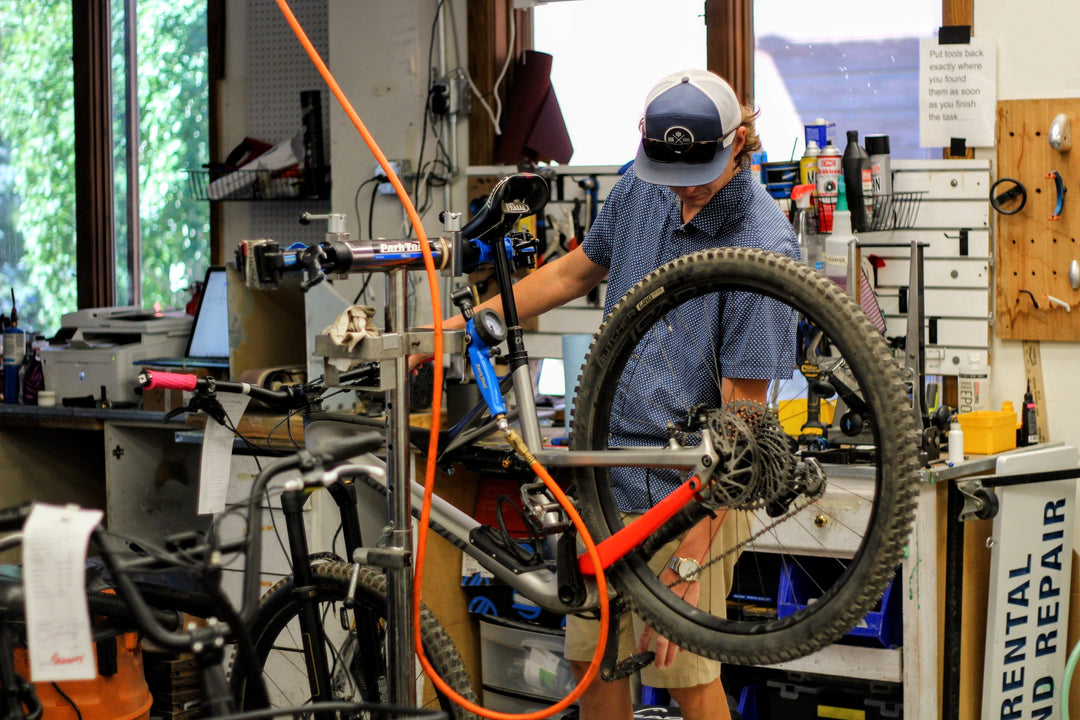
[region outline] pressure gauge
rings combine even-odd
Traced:
[[[481,308],[474,315],[474,325],[479,336],[488,346],[495,346],[502,342],[507,336],[507,327],[504,319],[499,313],[489,308]]]

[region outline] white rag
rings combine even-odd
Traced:
[[[375,308],[371,306],[352,305],[340,314],[323,332],[331,339],[334,344],[351,351],[366,337],[375,337],[379,335],[379,330],[370,322],[375,313]],[[347,371],[353,361],[347,358],[331,358],[330,363],[341,372]]]

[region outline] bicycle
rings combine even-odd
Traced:
[[[533,385],[512,291],[512,272],[535,263],[537,245],[527,232],[510,232],[520,219],[540,211],[547,199],[547,184],[538,176],[518,173],[498,184],[479,213],[462,228],[459,214],[445,213],[443,237],[429,241],[432,258],[453,275],[491,264],[502,297],[503,313],[473,313],[468,291],[454,296],[467,322],[465,333],[450,334],[450,352],[467,352],[486,401],[440,436],[438,462],[448,463],[466,457],[478,439],[503,431],[512,452],[558,470],[573,492],[619,599],[677,644],[696,653],[738,664],[769,664],[803,656],[837,640],[873,608],[899,565],[915,506],[919,436],[903,370],[855,302],[828,279],[795,260],[747,248],[710,249],[686,256],[655,270],[621,299],[597,331],[578,381],[569,449],[544,447],[533,397]],[[381,360],[384,372],[368,391],[391,393],[398,414],[406,385],[405,354],[432,351],[431,332],[408,330],[399,306],[404,273],[420,265],[422,250],[416,240],[362,242],[338,238],[307,247],[283,249],[273,241],[242,242],[235,265],[250,287],[273,286],[289,272],[304,272],[304,287],[336,274],[385,271],[390,320],[383,336],[366,339],[351,352],[317,336],[315,353],[330,359]],[[553,613],[590,613],[597,605],[592,563],[578,553],[567,518],[543,482],[522,481],[521,501],[531,529],[554,557],[555,573],[545,564],[524,565],[495,532],[434,497],[431,527],[479,562],[499,580]],[[773,373],[768,404],[722,401],[718,388],[679,398],[681,378],[690,373],[720,381],[716,345],[723,343],[722,310],[733,294],[788,317],[790,346],[781,348],[786,365]],[[687,603],[648,568],[650,556],[689,527],[719,513],[738,525],[740,542],[722,553],[699,558],[699,566],[734,562],[733,617],[727,618],[727,603],[705,611]],[[676,489],[626,528],[612,481],[619,473],[644,470]],[[369,484],[400,499],[410,489],[416,515],[423,488],[405,483],[407,422],[393,412],[388,418],[389,472],[366,477]],[[649,418],[654,401],[619,394],[635,371],[667,377],[666,418]],[[786,613],[761,607],[757,600],[774,592],[777,557],[781,571],[803,575]],[[679,328],[711,318],[713,348],[679,347]],[[509,374],[498,379],[491,364],[491,349],[506,342]],[[320,421],[309,424],[309,437],[350,433],[345,426]],[[631,671],[635,664],[618,664],[610,647],[601,674],[608,678]],[[813,565],[800,559],[808,555],[834,557],[838,544],[844,557]],[[341,378],[328,361],[325,384],[333,387]],[[218,389],[248,392],[243,386],[218,382]],[[409,527],[406,519],[391,518],[393,528]],[[200,382],[190,379],[178,384],[196,390]],[[503,401],[512,389],[517,408]]]
[[[210,709],[214,716],[260,717],[258,710],[327,720],[362,711],[365,717],[390,712],[434,720],[449,717],[452,710],[445,698],[439,713],[403,708],[387,703],[386,662],[377,645],[385,615],[385,595],[381,576],[368,568],[308,555],[300,513],[307,495],[316,488],[327,487],[341,510],[343,533],[348,548],[361,546],[353,477],[372,468],[341,463],[348,457],[375,449],[383,441],[378,434],[366,433],[333,443],[316,452],[303,451],[276,461],[259,473],[247,506],[250,521],[244,539],[224,542],[212,535],[205,543],[188,537],[178,539],[184,546],[165,550],[141,543],[139,555],[111,546],[108,535],[99,527],[91,534],[119,594],[88,593],[90,611],[119,628],[142,631],[165,649],[192,652],[198,661]],[[300,470],[299,479],[287,479],[281,492],[295,571],[258,600],[262,495],[276,476]],[[449,678],[457,691],[471,695],[461,658],[436,619],[427,611],[421,638],[441,675]],[[153,568],[170,569],[174,566],[207,565],[208,594],[192,598],[133,578]],[[10,666],[11,654],[0,655],[0,674],[4,679],[5,717],[36,717],[41,713],[31,685],[20,680]],[[220,589],[221,555],[245,551],[242,609],[233,610]],[[0,587],[0,649],[10,650],[8,619],[22,617],[21,585],[5,581]],[[303,657],[304,688],[295,696],[286,682],[276,682],[278,669],[294,668],[293,654]],[[20,528],[31,508],[29,504],[0,512],[0,533]],[[177,609],[226,622],[181,630],[182,614],[159,609],[163,605],[177,605]],[[327,604],[341,605],[341,631],[330,636],[316,610]],[[227,685],[223,668],[226,640],[238,646]],[[262,666],[264,674],[237,671]],[[2,541],[6,548],[21,539],[8,537]],[[335,656],[332,665],[327,662],[327,649]],[[357,637],[364,637],[362,653]]]

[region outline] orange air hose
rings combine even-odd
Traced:
[[[315,66],[389,179],[410,220],[420,245],[431,296],[434,331],[434,367],[431,427],[415,567],[413,621],[415,649],[422,666],[436,688],[466,710],[493,720],[539,720],[568,707],[581,695],[599,671],[609,624],[609,613],[606,578],[601,571],[595,574],[600,602],[600,640],[586,674],[567,697],[547,709],[523,714],[502,713],[486,709],[469,701],[451,688],[435,671],[423,652],[420,630],[421,585],[434,480],[441,402],[443,339],[441,299],[437,296],[438,278],[422,221],[399,178],[297,20],[286,0],[276,0],[280,10]],[[567,497],[541,465],[533,460],[531,467],[565,509],[579,533],[594,567],[601,568],[601,560],[594,543],[583,522]]]

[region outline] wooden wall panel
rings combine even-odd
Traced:
[[[1074,309],[1080,309],[1080,292],[1071,288],[1068,279],[1069,263],[1080,258],[1077,242],[1080,228],[1080,150],[1062,153],[1050,148],[1048,134],[1052,120],[1058,113],[1066,113],[1074,124],[1080,124],[1080,98],[1003,101],[998,103],[997,140],[997,176],[1017,178],[1027,189],[1027,204],[1015,215],[996,214],[998,233],[997,247],[996,330],[999,337],[1006,339],[1080,341],[1080,312],[1072,312],[1046,301],[1047,294],[1065,301]],[[1059,219],[1051,219],[1057,197],[1054,181],[1046,176],[1053,169],[1061,173],[1066,189],[1064,208]],[[1038,304],[1037,309],[1031,297],[1022,291],[1031,292]]]

